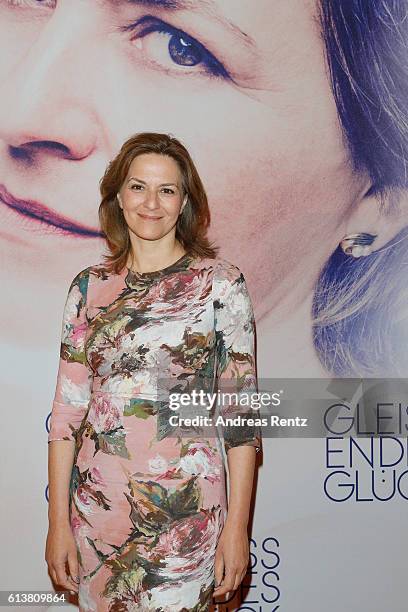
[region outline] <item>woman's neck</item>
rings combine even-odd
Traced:
[[[148,272],[164,268],[181,258],[186,252],[183,246],[177,241],[176,241],[170,252],[163,254],[156,249],[152,252],[151,250],[141,252],[139,248],[136,254],[133,249],[129,254],[127,263],[127,267],[138,272]]]

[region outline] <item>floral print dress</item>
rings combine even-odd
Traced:
[[[167,268],[142,274],[125,267],[121,273],[109,272],[101,262],[78,273],[71,283],[64,309],[59,367],[47,441],[70,440],[76,443],[69,495],[70,522],[77,547],[79,566],[79,606],[82,611],[119,611],[196,612],[209,610],[214,586],[214,559],[217,543],[227,515],[225,456],[233,446],[250,445],[261,451],[261,434],[256,422],[246,426],[218,428],[216,435],[200,435],[199,427],[184,435],[170,423],[169,392],[204,388],[213,392],[225,381],[229,391],[256,390],[254,343],[254,316],[244,277],[239,268],[221,257],[207,258],[186,253]],[[238,405],[232,401],[218,409],[221,415],[233,414]]]

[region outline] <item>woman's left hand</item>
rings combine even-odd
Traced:
[[[214,566],[215,574],[215,582],[216,586],[213,592],[213,596],[217,597],[226,593],[228,600],[230,592],[237,589],[245,576],[249,560],[249,547],[247,527],[233,524],[229,524],[227,519],[217,544]]]

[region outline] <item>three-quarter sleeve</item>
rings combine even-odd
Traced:
[[[244,276],[238,267],[229,263],[221,265],[221,273],[215,274],[214,306],[217,365],[216,369],[217,387],[220,395],[219,404],[219,415],[224,419],[240,416],[239,425],[226,425],[221,427],[226,454],[232,447],[244,445],[254,446],[257,453],[262,450],[262,441],[261,430],[256,421],[259,416],[259,410],[254,410],[247,398],[258,391],[255,351],[255,322],[252,304]]]
[[[86,309],[89,279],[89,267],[75,276],[70,285],[64,307],[61,336],[59,365],[54,398],[52,406],[48,442],[55,440],[70,440],[75,441],[75,434],[83,419],[90,399],[92,382],[92,371],[86,359],[85,350],[85,343],[87,327]]]

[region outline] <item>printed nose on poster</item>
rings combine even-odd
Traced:
[[[67,16],[63,16],[57,8],[46,26],[42,28],[34,42],[22,57],[17,56],[14,67],[12,60],[3,84],[0,108],[0,138],[12,147],[21,147],[25,145],[35,147],[37,143],[41,143],[36,152],[80,161],[90,155],[95,148],[99,132],[93,103],[97,90],[97,80],[94,76],[93,59],[87,60],[86,46],[80,43],[79,38],[85,27],[82,11],[77,11],[76,17],[69,14],[69,20],[77,22],[67,29]],[[44,149],[44,141],[50,144]]]

